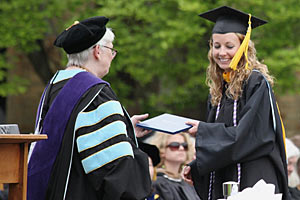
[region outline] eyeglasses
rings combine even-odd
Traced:
[[[101,45],[102,47],[107,48],[111,50],[113,58],[115,55],[116,57],[116,55],[118,51],[116,49],[103,45]]]
[[[179,150],[180,146],[182,146],[186,152],[188,149],[188,144],[185,142],[181,143],[177,142],[172,142],[166,146],[169,148],[170,148],[171,151],[174,151]]]

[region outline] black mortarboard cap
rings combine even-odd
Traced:
[[[106,31],[106,26],[105,26],[109,20],[109,19],[103,16],[98,16],[86,19],[79,22],[73,22],[75,23],[65,30],[58,36],[54,42],[55,46],[63,48],[68,54],[78,53],[86,49],[87,49],[97,43],[104,35]]]
[[[144,152],[152,159],[153,165],[154,166],[158,165],[160,162],[160,153],[158,148],[154,145],[146,143],[139,141],[139,148]]]
[[[199,14],[199,16],[209,20],[216,23],[212,31],[212,33],[227,33],[231,32],[244,34],[245,35],[247,31],[248,26],[249,14],[243,12],[232,8],[227,6],[221,6],[223,7],[216,8],[212,10]],[[266,23],[268,22],[253,16],[251,16],[251,28],[253,29]]]

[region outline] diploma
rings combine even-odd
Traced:
[[[150,130],[163,132],[171,134],[174,134],[186,131],[193,126],[185,123],[189,121],[195,120],[193,119],[188,118],[171,114],[165,113],[160,115],[141,122],[136,124],[139,127]]]

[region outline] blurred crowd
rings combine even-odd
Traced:
[[[296,135],[288,139],[286,139],[286,148],[288,163],[287,167],[288,173],[288,178],[289,190],[292,197],[292,200],[299,200],[300,198],[300,181],[299,177],[300,173],[300,158],[299,160],[300,154],[300,150],[299,152],[300,146],[300,135]]]

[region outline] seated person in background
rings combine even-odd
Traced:
[[[156,132],[150,139],[150,143],[155,145],[159,148],[161,161],[158,166],[157,173],[157,180],[153,184],[154,188],[159,195],[161,200],[198,200],[200,199],[192,186],[183,181],[180,175],[183,165],[190,161],[194,152],[189,150],[191,146],[188,134],[181,133],[173,135],[159,132]]]
[[[291,137],[290,138],[291,141],[299,148],[300,148],[300,134],[297,134]]]
[[[150,177],[152,181],[155,181],[157,177],[156,171],[156,167],[160,162],[160,153],[158,148],[154,145],[149,144],[147,143],[139,142],[139,146],[141,150],[145,152],[148,156],[149,165],[149,169]],[[154,188],[152,188],[151,194],[145,199],[148,200],[158,200],[160,199],[158,194],[156,194]]]
[[[300,155],[300,153],[299,149],[291,140],[287,138],[286,141],[286,148],[287,158],[288,166],[287,164],[288,177],[288,181],[289,187],[294,187],[299,184],[299,178],[295,169],[296,164],[298,159]]]
[[[289,190],[291,194],[292,200],[299,200],[300,198],[300,182],[296,187],[293,188],[291,187],[290,186]],[[297,170],[298,176],[300,173],[300,160],[298,157],[297,166],[296,164]]]
[[[289,190],[291,194],[292,200],[299,200],[300,198],[300,185],[299,178],[300,166],[300,162],[299,158],[300,154],[299,148],[289,139],[286,139],[286,148],[288,163],[287,167],[288,173]]]

